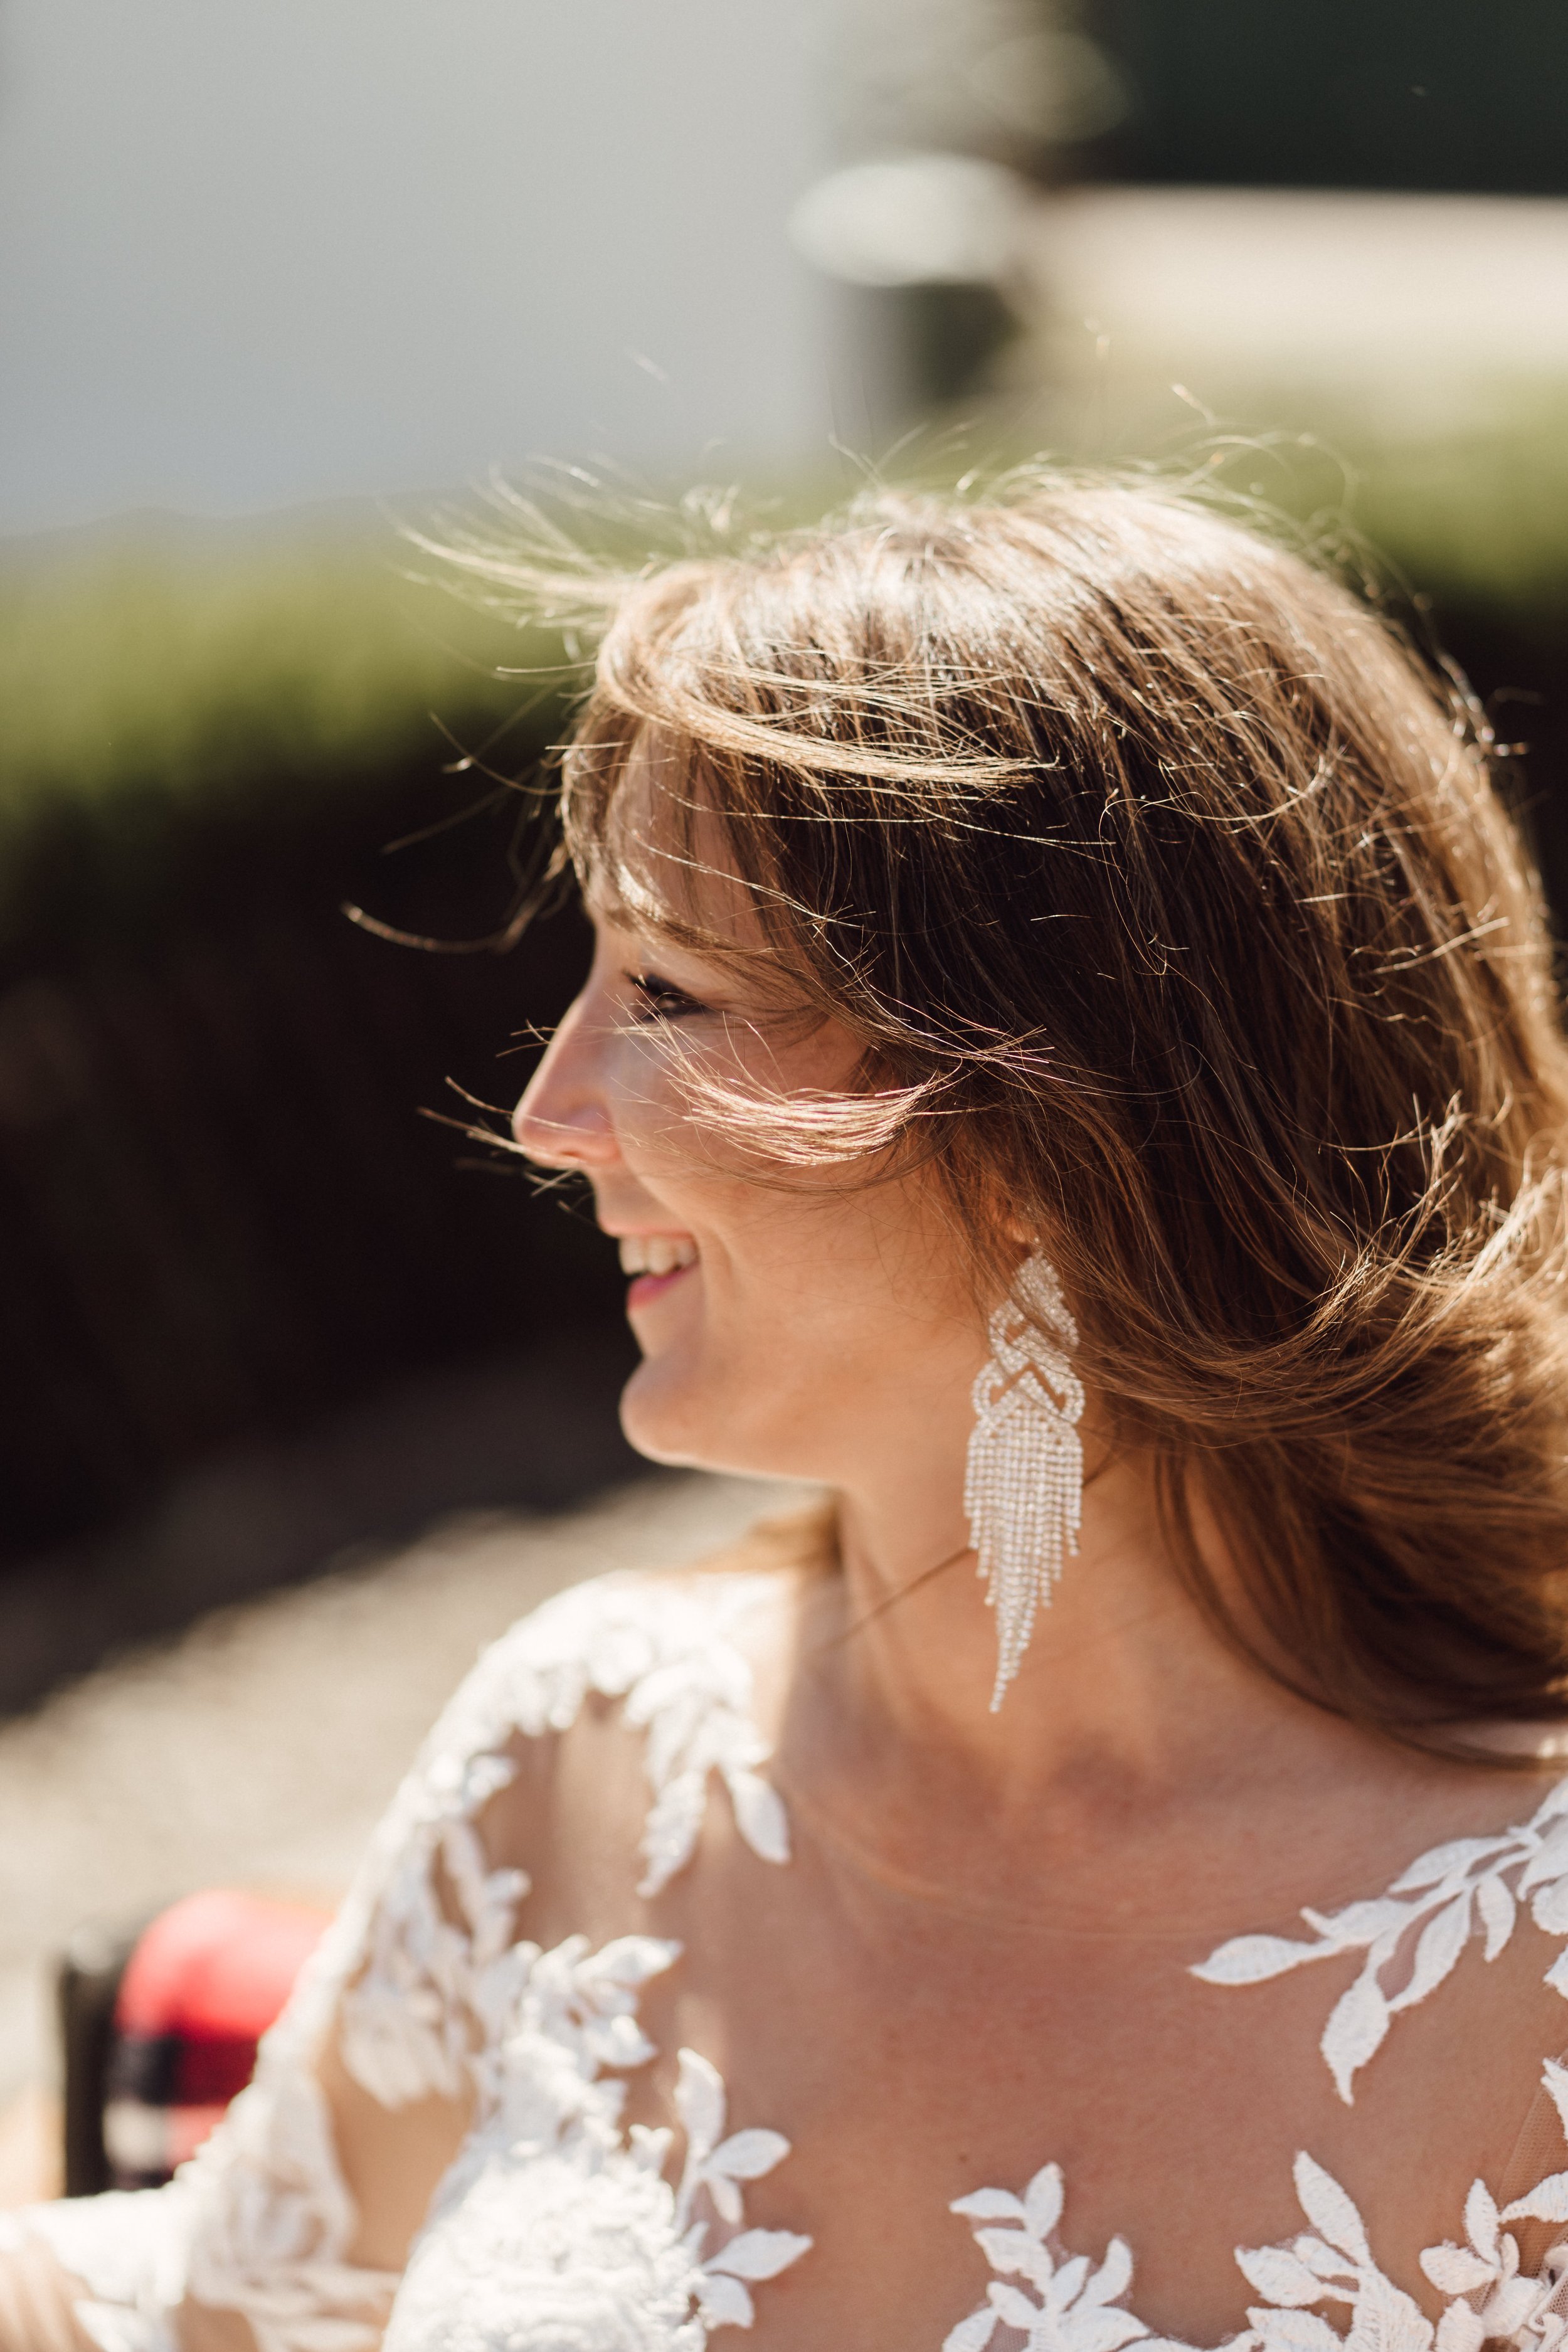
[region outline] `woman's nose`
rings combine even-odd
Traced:
[[[512,1137],[529,1159],[549,1167],[595,1167],[606,1165],[617,1157],[617,1143],[600,1080],[593,1024],[585,998],[580,998],[563,1020],[512,1116]]]

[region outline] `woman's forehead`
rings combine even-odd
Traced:
[[[590,903],[644,925],[699,931],[737,940],[756,936],[757,920],[751,893],[740,875],[728,826],[698,788],[692,760],[668,742],[651,743],[646,730],[628,751],[605,815],[601,854],[587,888]]]

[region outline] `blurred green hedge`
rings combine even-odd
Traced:
[[[1416,593],[1447,610],[1532,637],[1547,637],[1568,625],[1568,385],[1503,383],[1484,406],[1421,429],[1408,421],[1319,402],[1310,425],[1299,432],[1277,429],[1250,445],[1243,429],[1220,458],[1227,476],[1299,517],[1321,522],[1331,538],[1342,529],[1368,554],[1385,588]]]
[[[562,730],[575,675],[561,671],[559,642],[522,633],[425,576],[436,567],[403,548],[384,517],[361,513],[331,528],[178,526],[41,545],[0,560],[0,951],[26,957],[48,940],[159,925],[191,893],[231,891],[327,837],[372,846],[409,814],[389,778],[420,774],[415,815],[435,824],[483,795],[492,773],[524,778]],[[1568,390],[1516,388],[1496,414],[1428,435],[1373,428],[1352,413],[1311,435],[1288,430],[1218,445],[1215,460],[1240,492],[1303,519],[1327,542],[1353,539],[1394,595],[1429,605],[1437,635],[1477,671],[1482,692],[1516,689],[1534,702],[1553,747],[1568,624]]]
[[[1259,472],[1245,442],[1226,463],[1235,478],[1296,515],[1327,547],[1338,546],[1426,650],[1458,665],[1485,709],[1499,743],[1511,752],[1505,785],[1534,843],[1562,936],[1568,939],[1568,384],[1498,380],[1468,415],[1419,431],[1395,411],[1380,419],[1350,410],[1304,436],[1279,436]]]
[[[390,529],[373,519],[332,531],[174,528],[24,551],[0,564],[0,948],[14,955],[86,930],[116,934],[163,922],[185,893],[216,887],[222,896],[317,837],[359,833],[369,845],[380,822],[405,814],[388,781],[416,768],[432,780],[416,812],[430,823],[474,800],[485,782],[457,763],[472,755],[501,775],[525,775],[559,730],[565,704],[561,677],[497,676],[559,663],[559,650],[414,577]]]

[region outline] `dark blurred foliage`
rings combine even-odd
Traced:
[[[128,656],[67,599],[59,625],[73,649],[59,715],[40,717],[49,664],[36,662],[10,697],[17,719],[0,772],[0,1223],[5,1266],[0,1287],[0,1556],[16,1559],[107,1526],[223,1449],[300,1433],[398,1380],[559,1342],[595,1427],[574,1463],[558,1423],[493,1433],[486,1461],[465,1462],[451,1492],[416,1480],[405,1514],[457,1503],[557,1501],[629,1462],[614,1433],[613,1397],[627,1359],[615,1264],[581,1203],[535,1192],[520,1168],[427,1117],[479,1118],[453,1087],[504,1109],[586,963],[586,926],[569,908],[530,931],[512,953],[438,951],[392,942],[350,922],[344,902],[452,949],[504,925],[540,833],[526,790],[565,716],[558,685],[498,680],[476,661],[374,694],[374,721],[361,726],[336,687],[331,627],[268,679],[266,616],[254,595],[234,666],[193,683],[183,623]],[[110,715],[88,737],[81,705],[95,691]],[[399,631],[390,619],[380,668],[399,663]],[[207,618],[221,583],[196,583],[195,604]],[[372,1507],[362,1535],[401,1531]],[[350,628],[347,594],[334,607],[338,640]],[[433,685],[441,725],[419,705]]]
[[[1549,615],[1536,627],[1510,625],[1489,614],[1435,603],[1427,616],[1449,658],[1460,667],[1507,756],[1500,770],[1504,791],[1536,854],[1552,908],[1563,975],[1568,981],[1568,624],[1552,627]]]
[[[1120,67],[1131,100],[1125,119],[1099,143],[1098,167],[1110,178],[1186,184],[1553,194],[1568,193],[1568,13],[1556,0],[1095,0],[1088,14],[1096,36]]]

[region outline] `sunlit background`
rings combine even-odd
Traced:
[[[613,1406],[627,1357],[616,1268],[587,1219],[421,1113],[510,1101],[582,965],[583,929],[568,910],[493,953],[528,857],[525,785],[564,722],[564,689],[522,674],[559,650],[442,593],[398,534],[510,478],[666,544],[683,492],[739,482],[753,505],[787,518],[842,499],[868,477],[944,478],[1038,453],[1205,472],[1302,523],[1467,667],[1502,740],[1558,906],[1568,908],[1568,11],[1552,0],[0,0],[0,1711],[18,1717],[106,1655],[475,1512],[559,1510],[631,1474]],[[398,946],[345,919],[345,901],[449,951]],[[407,1587],[413,1628],[439,1606],[437,1577]],[[0,2094],[24,2063],[0,2013]]]

